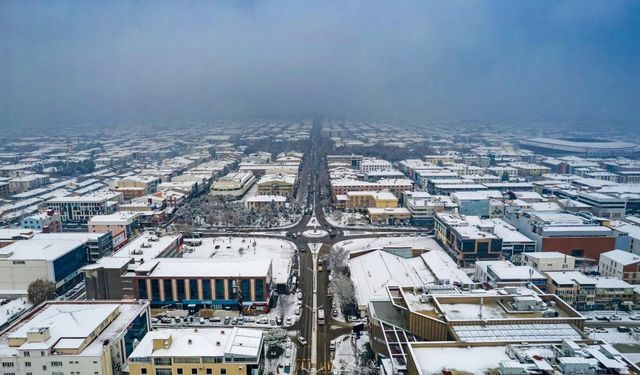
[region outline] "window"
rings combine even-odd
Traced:
[[[25,362],[25,367],[31,367],[31,362]]]
[[[10,367],[14,367],[14,363],[12,362],[2,362],[2,366],[3,368]]]
[[[193,375],[197,375],[198,373],[198,369],[196,368],[192,368],[191,370],[191,374]]]
[[[207,368],[206,371],[206,375],[213,375],[213,370],[209,368]]]
[[[227,373],[226,369],[225,368],[221,368],[220,370],[220,374],[222,375],[226,375]]]
[[[51,364],[52,367],[60,367],[64,364],[60,361],[52,361]]]
[[[147,373],[147,369],[145,368],[141,368],[141,373],[142,375],[146,375]]]
[[[179,375],[183,375],[183,369],[181,368],[177,368],[177,374]]]

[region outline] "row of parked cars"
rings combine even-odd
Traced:
[[[254,324],[277,326],[283,325],[283,317],[276,317],[275,319],[246,317],[242,316],[232,318],[228,316],[223,318],[219,317],[212,317],[208,318],[192,316],[182,317],[174,316],[159,315],[151,319],[151,324],[178,324],[182,323],[187,324],[199,324],[204,325],[208,324],[237,325],[241,326],[245,324]],[[286,325],[292,325],[292,318],[289,316],[286,320]]]

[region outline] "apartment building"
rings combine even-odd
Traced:
[[[87,223],[91,217],[98,215],[107,215],[115,213],[118,209],[118,205],[122,202],[122,194],[118,192],[101,191],[103,192],[80,196],[71,196],[54,198],[47,201],[46,204],[48,208],[60,213],[61,217],[63,223],[73,222],[74,223]]]
[[[436,239],[440,242],[458,264],[465,265],[471,264],[477,260],[498,260],[502,255],[502,239],[492,233],[470,224],[462,217],[455,214],[441,213],[437,213],[434,226]]]
[[[50,209],[45,211],[26,217],[22,219],[20,224],[21,228],[37,230],[44,233],[62,232],[62,224],[61,215],[53,210]]]
[[[397,197],[401,197],[405,191],[413,191],[413,184],[411,180],[405,179],[393,179],[395,180],[381,179],[376,183],[350,179],[337,179],[331,181],[331,190],[334,203],[337,201],[337,195],[345,195],[349,192],[358,191],[367,191],[371,192],[384,191],[389,191]]]
[[[0,335],[0,359],[3,374],[75,374],[118,375],[128,364],[128,357],[138,342],[142,340],[150,329],[148,303],[141,301],[48,301],[34,309],[12,323]]]
[[[411,222],[415,225],[429,227],[433,227],[435,218],[435,214],[440,212],[445,213],[457,213],[458,205],[448,196],[438,195],[434,195],[424,192],[405,192],[403,200],[405,208],[407,208],[411,215]]]
[[[181,374],[216,375],[220,374],[233,375],[253,375],[262,374],[263,350],[263,331],[256,329],[235,327],[231,328],[216,328],[161,329],[149,332],[144,337],[129,356],[129,375],[165,375]]]
[[[347,199],[345,208],[349,211],[366,211],[367,208],[394,208],[398,207],[398,198],[390,192],[386,191],[380,191],[376,192],[368,191],[351,191],[346,194]]]
[[[569,272],[547,272],[548,282],[547,288],[548,292],[558,296],[578,310],[604,310],[621,308],[626,304],[632,304],[635,292],[633,286],[621,279],[608,277],[589,277],[578,271],[571,271]]]
[[[523,264],[531,267],[540,272],[561,271],[573,271],[575,268],[575,258],[571,256],[558,252],[527,252],[522,254]]]
[[[625,281],[631,284],[640,284],[640,255],[617,249],[601,254],[598,269],[601,275],[607,277],[615,277]]]

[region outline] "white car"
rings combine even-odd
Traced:
[[[294,311],[295,316],[296,315],[300,315],[300,308],[296,308]]]
[[[307,345],[307,341],[304,337],[300,336],[298,338],[299,343],[303,346]]]
[[[291,349],[289,348],[288,347],[285,351],[285,356],[286,358],[290,358],[291,356]]]
[[[336,344],[334,340],[331,340],[329,347],[329,348],[331,351],[335,351],[336,349]]]
[[[610,318],[610,320],[621,320],[622,318],[618,315],[611,315]]]

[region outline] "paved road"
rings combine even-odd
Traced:
[[[326,271],[318,272],[317,307],[324,309],[326,324],[318,326],[317,336],[316,363],[311,363],[312,353],[311,343],[313,319],[313,273],[317,265],[313,261],[309,247],[309,243],[322,243],[319,255],[319,259],[325,259],[334,244],[341,241],[361,238],[380,237],[388,236],[391,232],[398,233],[398,229],[365,229],[349,228],[349,232],[356,235],[344,236],[342,231],[336,231],[336,236],[317,239],[308,239],[303,236],[286,238],[295,243],[299,251],[299,287],[303,294],[300,320],[289,329],[297,331],[297,334],[306,338],[309,343],[305,346],[299,345],[298,340],[293,340],[298,347],[296,359],[296,373],[303,373],[314,368],[320,373],[329,373],[331,369],[331,352],[329,348],[330,341],[351,331],[351,324],[334,320],[331,316],[331,300],[328,295],[329,273]],[[310,138],[311,149],[306,151],[304,165],[300,174],[298,191],[296,199],[300,202],[306,201],[308,207],[313,205],[313,213],[321,227],[326,228],[330,226],[326,219],[321,205],[319,180],[328,180],[325,158],[319,147],[321,135],[320,123],[315,119]],[[257,236],[250,232],[256,229],[238,228],[227,228],[225,232],[213,229],[198,229],[202,236],[206,237],[222,235],[228,235],[230,231],[236,236]],[[302,232],[311,228],[306,226],[313,215],[305,215],[299,223],[288,230],[293,233]],[[283,229],[269,228],[259,229],[267,235],[272,231],[274,236],[279,236]],[[403,231],[403,235],[421,234],[425,231]],[[360,236],[354,233],[363,232]]]

